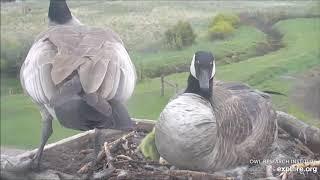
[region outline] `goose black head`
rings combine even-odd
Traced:
[[[50,3],[48,15],[50,21],[57,24],[64,24],[71,20],[72,19],[72,15],[68,6],[66,2],[66,0],[50,0]]]
[[[212,53],[211,52],[201,51],[197,51],[194,55],[191,63],[190,70],[190,75],[188,85],[188,87],[191,83],[195,84],[193,85],[193,91],[197,91],[193,93],[195,93],[199,94],[202,96],[206,97],[206,98],[210,96],[211,92],[210,87],[210,83],[212,80],[215,74],[215,59]],[[192,81],[194,82],[189,82]]]

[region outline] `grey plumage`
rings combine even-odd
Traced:
[[[227,84],[220,84],[213,87],[212,106],[207,100],[196,94],[190,93],[184,93],[173,100],[164,108],[156,125],[156,144],[160,155],[173,164],[179,167],[190,169],[211,171],[229,168],[242,164],[248,164],[250,159],[254,158],[258,159],[263,157],[269,147],[275,139],[276,129],[276,112],[272,109],[270,101],[266,99],[251,89],[240,89],[234,90]]]
[[[42,116],[43,122],[42,138],[40,147],[35,158],[37,164],[40,162],[42,151],[45,144],[52,133],[52,118],[57,118],[62,125],[68,128],[80,130],[87,130],[97,128],[104,128],[125,129],[132,128],[133,124],[130,118],[126,108],[123,104],[127,101],[132,94],[135,86],[136,78],[135,68],[129,56],[119,35],[108,28],[97,28],[84,25],[72,15],[65,1],[66,0],[50,0],[49,15],[49,28],[37,37],[28,54],[24,62],[20,71],[20,78],[23,89],[39,107]]]
[[[157,148],[160,155],[170,163],[179,167],[189,169],[207,171],[214,171],[231,168],[238,165],[245,164],[249,164],[250,159],[261,159],[275,139],[277,132],[276,113],[273,109],[269,96],[242,83],[215,81],[212,72],[215,72],[214,59],[213,55],[209,52],[198,51],[193,58],[190,70],[187,87],[184,94],[181,95],[169,102],[161,113],[158,121],[155,127],[155,139]]]

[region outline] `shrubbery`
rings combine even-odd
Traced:
[[[218,14],[213,18],[209,24],[209,28],[208,32],[209,38],[213,40],[216,39],[223,39],[229,36],[234,32],[235,28],[239,26],[240,20],[238,16],[233,14]]]
[[[1,39],[1,72],[4,73],[17,74],[20,68],[20,67],[24,60],[30,48],[32,43],[32,39],[30,38],[23,38],[25,39],[18,37],[12,37],[10,38],[6,37]]]
[[[178,23],[171,28],[166,31],[165,33],[165,37],[166,45],[170,48],[174,48],[181,49],[184,47],[192,45],[194,43],[196,36],[190,24],[191,23],[180,21]]]
[[[233,27],[237,27],[239,24],[240,23],[240,19],[237,15],[233,14],[223,14],[221,13],[217,15],[211,20],[210,24],[209,22],[209,27],[211,27],[222,21],[230,23]]]
[[[220,21],[213,26],[209,28],[209,33],[210,39],[223,39],[225,38],[234,32],[235,28],[228,22],[224,21]]]

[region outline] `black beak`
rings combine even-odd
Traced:
[[[210,95],[209,80],[210,82],[210,73],[206,70],[201,70],[199,74],[198,79],[200,87],[200,91],[205,97],[209,97]]]

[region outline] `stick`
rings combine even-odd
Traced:
[[[114,162],[115,164],[128,163],[144,164],[147,165],[147,164],[157,166],[165,166],[170,168],[172,166],[168,164],[161,164],[157,162],[149,161],[145,161],[129,160],[121,160],[123,161],[118,161]]]
[[[133,136],[134,136],[135,132],[133,131],[125,135],[118,139],[117,139],[114,141],[108,144],[109,148],[110,148],[110,152],[114,152],[117,146],[123,142],[124,142],[129,138]]]
[[[226,180],[230,180],[234,178],[229,177],[216,175],[203,172],[192,171],[188,170],[169,170],[169,175],[172,176],[176,177],[177,176],[183,176],[190,177],[196,179],[209,179]]]
[[[277,115],[278,123],[279,127],[280,127],[287,132],[292,136],[298,139],[304,143],[311,150],[316,153],[320,153],[320,129],[316,127],[307,125],[307,124],[290,115],[280,111],[277,111]]]
[[[88,163],[81,167],[77,172],[79,174],[84,174],[88,172],[92,165],[92,162],[88,162]]]
[[[194,179],[206,179],[225,180],[230,180],[234,178],[229,177],[216,175],[207,173],[194,171],[184,170],[170,170],[168,171],[163,171],[165,172],[157,171],[153,171],[155,172],[150,171],[138,172],[129,171],[123,176],[128,179],[136,179],[140,178],[151,177],[155,179],[170,179],[170,177],[186,177]]]
[[[113,168],[112,160],[113,161],[114,160],[113,156],[112,156],[109,148],[111,147],[109,145],[108,147],[108,142],[105,142],[104,145],[104,151],[106,156],[108,168]]]
[[[130,157],[125,155],[117,155],[116,158],[119,158],[127,160],[134,160]]]
[[[111,155],[111,152],[114,152],[120,143],[125,141],[130,137],[131,137],[136,133],[133,131],[112,142],[107,144],[109,150]],[[88,162],[88,163],[81,167],[78,171],[78,173],[83,174],[88,172],[89,168],[90,167],[92,166],[92,162]],[[97,163],[102,161],[106,156],[106,152],[105,151],[106,147],[105,147],[98,153],[97,162]]]

